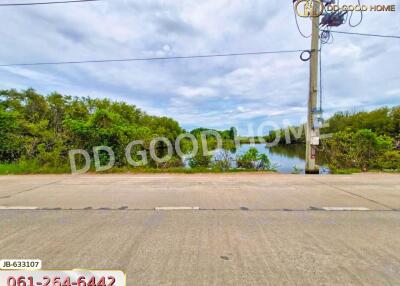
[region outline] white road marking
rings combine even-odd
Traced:
[[[323,207],[322,209],[326,211],[367,211],[371,209],[364,207],[363,207]]]
[[[134,177],[136,176],[130,177],[113,177],[109,176],[103,177],[89,177],[83,176],[78,178],[87,179],[101,179],[105,180],[112,179],[126,180],[127,179],[131,180],[138,179],[170,179],[174,177],[158,177],[154,176],[142,177]]]
[[[156,207],[155,210],[159,211],[163,211],[178,210],[198,210],[201,208],[197,207]]]
[[[0,210],[34,210],[39,209],[38,207],[28,206],[0,206]]]

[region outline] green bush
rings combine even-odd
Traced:
[[[177,156],[173,156],[171,159],[166,162],[165,162],[158,164],[158,168],[166,169],[173,168],[177,168],[184,167],[184,165],[181,158]]]
[[[226,172],[224,171],[229,171],[232,167],[233,158],[231,154],[228,150],[221,150],[216,156],[213,163],[213,167],[219,171]]]
[[[85,149],[93,158],[92,149],[96,146],[108,146],[113,150],[116,158],[116,167],[127,167],[128,163],[125,157],[125,147],[133,140],[144,140],[144,149],[148,150],[150,141],[156,137],[165,137],[174,142],[178,135],[184,132],[177,122],[170,118],[151,116],[134,106],[121,102],[114,102],[107,99],[95,99],[66,96],[55,93],[45,96],[38,94],[32,88],[24,91],[8,90],[0,90],[0,163],[18,164],[23,161],[35,161],[39,166],[48,167],[69,167],[68,151],[75,149]],[[158,154],[161,158],[166,152],[166,147],[160,143],[156,146]],[[103,163],[108,161],[107,154],[100,153],[100,159]],[[154,161],[148,158],[151,165],[155,165]],[[170,163],[177,166],[177,160]]]
[[[374,132],[368,129],[362,129],[355,132],[348,130],[336,133],[326,143],[330,159],[330,169],[355,168],[365,171],[372,168],[382,169],[382,156],[388,151],[393,150],[393,142],[391,138],[384,135],[379,136]]]
[[[240,168],[248,169],[265,170],[270,170],[272,169],[270,160],[266,154],[260,154],[258,150],[256,148],[252,147],[243,155],[237,157],[237,166]]]
[[[212,156],[206,156],[201,153],[203,152],[198,152],[198,154],[194,157],[189,160],[189,166],[192,168],[206,168],[210,167],[211,163]]]
[[[377,159],[376,166],[377,167],[381,169],[390,170],[394,170],[399,171],[400,169],[400,151],[396,150],[390,150],[392,151],[387,151],[385,152]]]

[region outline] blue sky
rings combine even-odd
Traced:
[[[290,1],[275,0],[271,1],[210,0],[206,1],[163,1],[105,0],[93,3],[23,7],[0,7],[1,28],[0,63],[9,63],[117,58],[151,57],[272,50],[309,49],[310,40],[302,38],[297,30]],[[305,120],[308,85],[308,63],[300,62],[298,53],[241,57],[166,61],[23,67],[0,67],[0,88],[25,89],[31,87],[44,94],[54,91],[69,95],[97,97],[129,102],[136,105],[150,114],[173,117],[186,129],[201,127],[224,129],[234,126],[238,127],[240,134],[249,134],[248,125],[257,129],[260,124],[282,126],[285,120],[295,124]],[[327,116],[339,110],[367,110],[380,106],[391,106],[400,104],[400,41],[393,39],[367,38],[345,35],[335,35],[334,44],[323,47],[323,106]],[[397,12],[367,12],[361,25],[355,29],[345,25],[339,30],[400,35],[400,2],[395,0],[370,0],[363,3],[397,4]],[[310,21],[301,19],[300,24],[305,33],[309,32]]]

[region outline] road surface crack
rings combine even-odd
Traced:
[[[0,197],[0,199],[8,199],[18,195],[24,193],[28,192],[33,191],[42,187],[47,186],[61,182],[61,180],[56,181],[52,182],[49,183],[34,187],[24,190],[20,191],[16,193]]]
[[[385,208],[389,209],[393,211],[397,211],[398,210],[394,208],[385,204],[381,203],[377,201],[352,192],[333,185],[314,179],[313,180],[317,182],[335,189],[353,196],[366,200],[370,202],[378,205]]]

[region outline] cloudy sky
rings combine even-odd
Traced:
[[[13,63],[76,60],[175,56],[301,49],[309,49],[311,40],[302,38],[297,29],[290,0],[251,0],[247,1],[237,0],[168,1],[154,0],[104,0],[92,3],[34,6],[0,7],[1,26],[0,31],[0,64]],[[271,121],[281,126],[286,119],[295,124],[305,119],[308,84],[308,63],[300,62],[298,53],[221,58],[141,62],[109,63],[51,66],[0,67],[0,89],[25,89],[31,87],[44,94],[56,91],[68,95],[97,97],[129,102],[136,105],[150,114],[173,117],[185,128],[205,127],[222,129],[237,126],[241,134],[249,134],[248,126],[253,125],[255,129],[263,122]],[[400,104],[400,41],[395,39],[369,38],[335,34],[334,44],[323,47],[323,107],[326,116],[340,110],[367,110],[380,106],[391,106]],[[397,5],[397,12],[367,12],[361,25],[354,29],[345,24],[339,29],[345,31],[400,35],[400,2],[396,0],[368,0],[364,4],[381,3]],[[300,25],[305,34],[309,33],[310,20],[300,19]],[[0,3],[17,2],[17,0],[0,0]],[[355,15],[352,21],[356,22],[359,15]],[[18,0],[19,4],[30,0]]]

